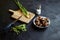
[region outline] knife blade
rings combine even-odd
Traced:
[[[8,31],[9,28],[11,28],[11,26],[17,22],[22,16],[19,17],[19,18],[10,23],[2,30],[7,31]]]

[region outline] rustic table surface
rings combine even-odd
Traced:
[[[26,9],[34,13],[36,13],[36,10],[41,3],[42,8],[42,12],[41,15],[44,16],[49,17],[51,21],[51,24],[50,25],[47,29],[43,30],[39,30],[41,29],[37,30],[37,28],[34,27],[32,22],[33,18],[29,24],[27,24],[27,27],[28,31],[27,32],[23,32],[18,35],[15,34],[15,33],[8,31],[10,32],[4,32],[6,33],[2,32],[1,32],[4,27],[11,22],[15,20],[11,18],[11,14],[9,14],[8,10],[11,9],[16,10],[19,8],[14,4],[16,3],[12,2],[12,0],[0,0],[0,40],[60,40],[60,0],[20,0],[20,1]],[[19,21],[15,23],[14,26],[17,25],[22,24],[22,22],[19,22]]]

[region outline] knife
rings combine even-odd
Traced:
[[[17,22],[22,16],[22,15],[15,20],[7,25],[3,30],[6,31],[11,28],[11,26]],[[15,11],[9,10],[13,12]]]

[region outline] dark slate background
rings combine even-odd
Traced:
[[[26,9],[32,12],[36,13],[36,10],[41,3],[42,8],[42,12],[41,15],[44,16],[49,17],[51,21],[51,23],[49,27],[45,30],[43,31],[39,29],[40,30],[35,29],[33,25],[32,20],[28,25],[27,23],[27,27],[28,31],[27,32],[23,32],[18,35],[17,35],[13,32],[8,31],[10,32],[4,32],[6,33],[1,32],[4,27],[11,22],[15,20],[10,17],[11,15],[10,13],[9,15],[8,9],[9,9],[17,10],[18,8],[15,4],[15,3],[11,1],[13,0],[0,0],[0,40],[60,40],[60,0],[20,0],[20,1]],[[17,22],[13,25],[18,25],[22,23],[23,22]]]

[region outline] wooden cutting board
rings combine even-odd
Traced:
[[[8,10],[11,12],[13,12],[13,15],[11,17],[15,19],[17,19],[21,16],[22,16],[19,20],[26,23],[29,23],[35,15],[34,13],[28,11],[28,12],[30,16],[29,18],[26,18],[20,10],[15,11],[10,9]]]

